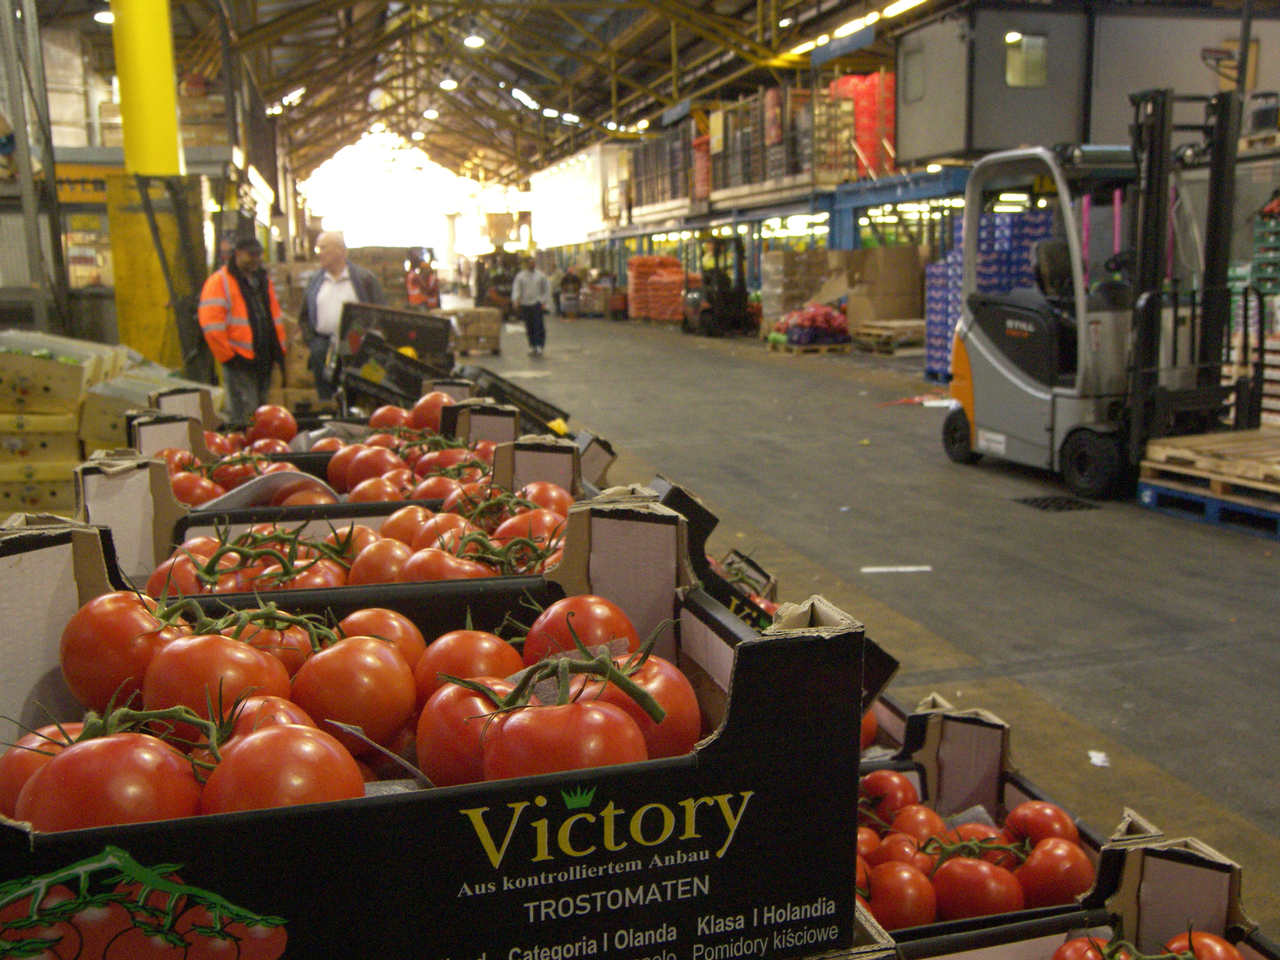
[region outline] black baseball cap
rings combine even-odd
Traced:
[[[257,254],[262,254],[264,250],[263,246],[257,238],[251,235],[237,237],[234,248],[237,251],[245,251]]]

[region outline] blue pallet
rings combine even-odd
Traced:
[[[1280,510],[1246,504],[1236,500],[1229,500],[1183,488],[1141,481],[1138,484],[1138,500],[1145,507],[1164,513],[1272,539],[1280,540]]]

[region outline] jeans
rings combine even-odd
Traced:
[[[307,365],[314,377],[318,397],[322,402],[332,399],[336,390],[336,383],[327,377],[326,360],[330,345],[330,337],[323,335],[317,335],[309,343],[310,353]]]
[[[528,342],[531,349],[541,349],[545,346],[546,336],[542,303],[530,305],[520,305],[517,309],[517,316],[525,325]]]
[[[271,366],[261,367],[252,361],[237,357],[223,365],[223,378],[226,395],[229,423],[237,425],[248,425],[255,409],[267,403],[272,371]]]

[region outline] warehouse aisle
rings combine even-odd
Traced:
[[[1050,475],[1006,464],[952,465],[938,439],[945,409],[927,404],[942,391],[923,380],[921,357],[795,356],[768,352],[759,341],[693,338],[659,325],[586,319],[550,321],[546,356],[529,359],[518,327],[503,332],[504,356],[476,360],[573,413],[570,426],[589,427],[620,449],[611,481],[644,481],[659,473],[701,497],[722,520],[715,547],[747,549],[780,580],[782,598],[797,600],[819,591],[868,624],[868,632],[904,664],[891,691],[905,703],[935,690],[960,707],[984,707],[1011,723],[1015,763],[1023,772],[1101,832],[1111,832],[1127,803],[1173,836],[1194,835],[1244,864],[1245,909],[1273,935],[1280,931],[1280,797],[1275,788],[1280,702],[1266,690],[1280,667],[1280,647],[1272,641],[1280,603],[1275,586],[1278,542],[1153,513],[1127,501],[1071,512],[1048,512],[1020,501],[1067,494]]]

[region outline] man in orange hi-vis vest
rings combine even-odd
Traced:
[[[198,314],[200,326],[214,356],[222,366],[224,386],[227,392],[228,421],[234,424],[247,424],[253,412],[267,401],[272,369],[277,363],[283,366],[286,335],[274,286],[262,263],[263,247],[257,239],[250,236],[238,239],[230,259],[209,277],[202,290]]]

